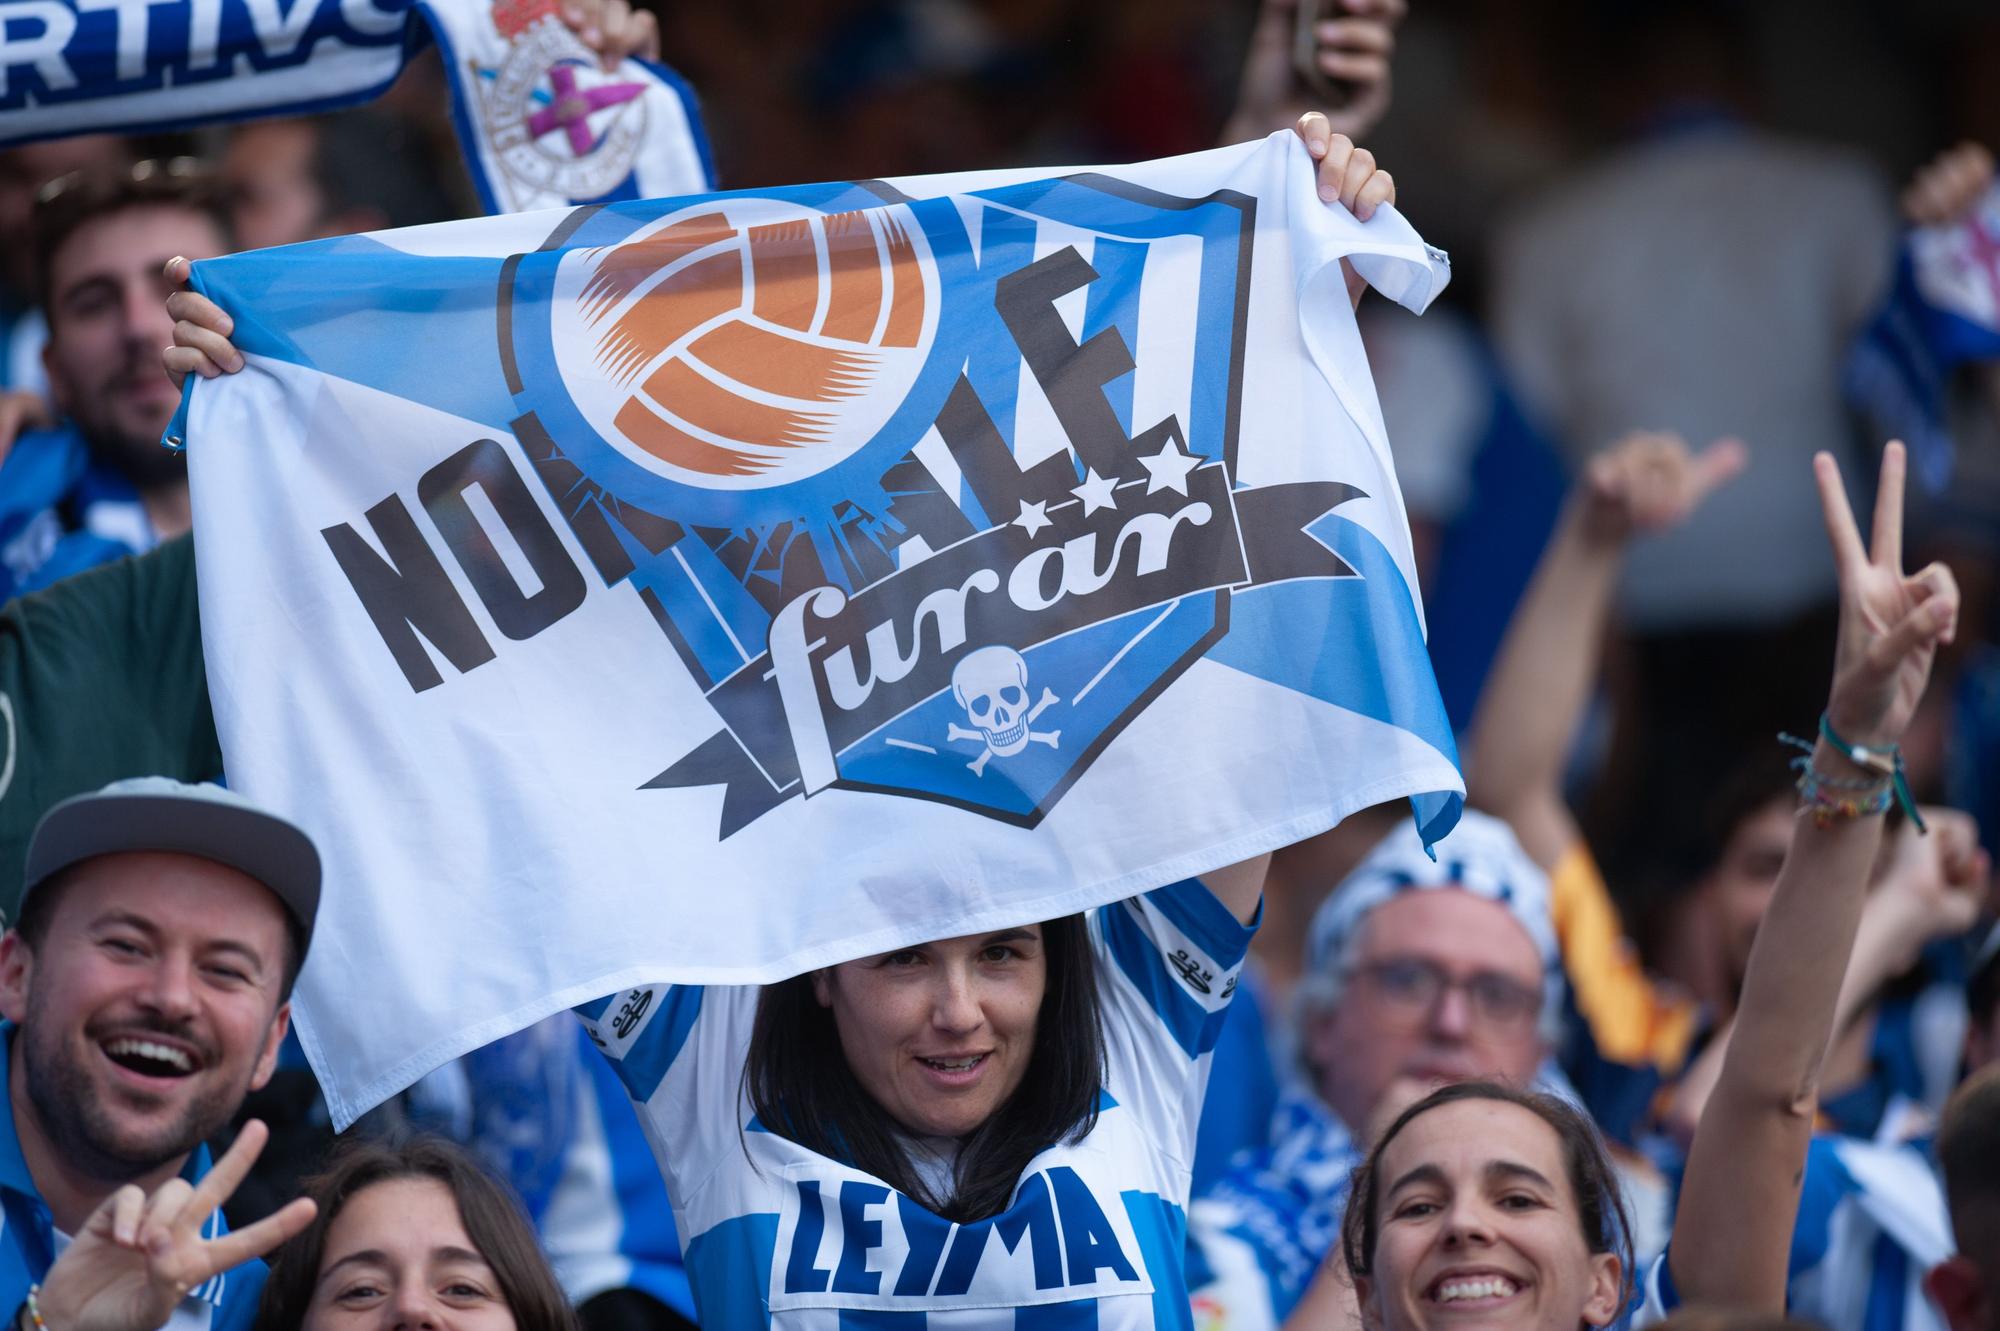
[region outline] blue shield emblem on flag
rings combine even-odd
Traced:
[[[714,708],[720,727],[705,744],[637,780],[653,788],[724,786],[724,837],[785,801],[835,787],[937,801],[1033,827],[1116,737],[1227,633],[1232,590],[1287,579],[1355,576],[1312,527],[1355,490],[1331,482],[1240,488],[1234,472],[1255,221],[1253,199],[1230,191],[1180,199],[1103,175],[1084,175],[919,201],[875,181],[576,210],[538,252],[509,259],[500,284],[499,339],[520,441],[606,583],[630,582]]]

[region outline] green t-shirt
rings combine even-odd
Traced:
[[[19,897],[29,837],[42,814],[60,800],[130,776],[163,775],[186,781],[217,780],[222,773],[222,759],[206,688],[191,538],[180,537],[141,557],[123,559],[65,579],[40,593],[17,599],[0,611],[0,908],[10,922]]]

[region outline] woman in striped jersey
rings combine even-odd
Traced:
[[[1938,564],[1906,577],[1900,560],[1904,450],[1892,442],[1884,452],[1870,552],[1862,543],[1832,457],[1821,453],[1814,465],[1841,586],[1840,630],[1822,735],[1806,770],[1806,805],[1752,953],[1732,1045],[1693,1142],[1669,1251],[1646,1275],[1644,1309],[1629,1312],[1632,1272],[1622,1206],[1595,1129],[1563,1103],[1484,1083],[1447,1087],[1410,1108],[1387,1129],[1355,1177],[1342,1245],[1368,1331],[1416,1331],[1449,1325],[1570,1331],[1652,1319],[1679,1301],[1783,1313],[1791,1232],[1833,1014],[1860,916],[1891,784],[1884,768],[1924,691],[1935,650],[1955,632],[1958,596],[1949,572]]]
[[[701,1326],[708,1330],[890,1327],[906,1330],[1190,1326],[1183,1243],[1195,1137],[1210,1059],[1260,905],[1263,859],[1078,916],[972,933],[838,965],[770,987],[647,986],[607,997],[578,1010],[635,1103],[668,1185]],[[1394,183],[1367,154],[1313,113],[1296,126],[1314,161],[1318,196],[1365,221],[1394,197]],[[169,302],[178,322],[168,369],[210,377],[243,364],[227,337],[231,321],[206,298],[180,291]],[[1358,302],[1363,285],[1348,268],[1349,295]],[[895,884],[882,891],[922,893],[924,884]]]

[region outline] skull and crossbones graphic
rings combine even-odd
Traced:
[[[965,710],[971,729],[953,723],[948,726],[947,740],[980,743],[984,750],[967,765],[975,775],[982,776],[986,764],[994,758],[1018,754],[1032,742],[1059,748],[1060,730],[1038,731],[1031,728],[1038,716],[1061,700],[1046,686],[1031,707],[1027,665],[1020,653],[1006,646],[990,645],[967,653],[954,667],[951,686],[954,699]]]

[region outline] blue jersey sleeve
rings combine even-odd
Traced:
[[[1190,1059],[1209,1053],[1220,1038],[1255,926],[1244,926],[1204,885],[1191,878],[1103,908],[1098,919],[1112,966],[1141,998],[1149,1011]]]
[[[1220,1037],[1252,935],[1198,880],[1185,880],[1100,909],[1091,921],[1104,1011],[1108,1093],[1148,1123],[1156,1147],[1191,1175],[1196,1131],[1214,1047]],[[1176,1204],[1186,1205],[1186,1181],[1177,1188]]]
[[[651,1099],[684,1047],[701,1011],[705,989],[695,985],[650,985],[622,991],[574,1008],[590,1039],[609,1061],[631,1099],[641,1104]]]

